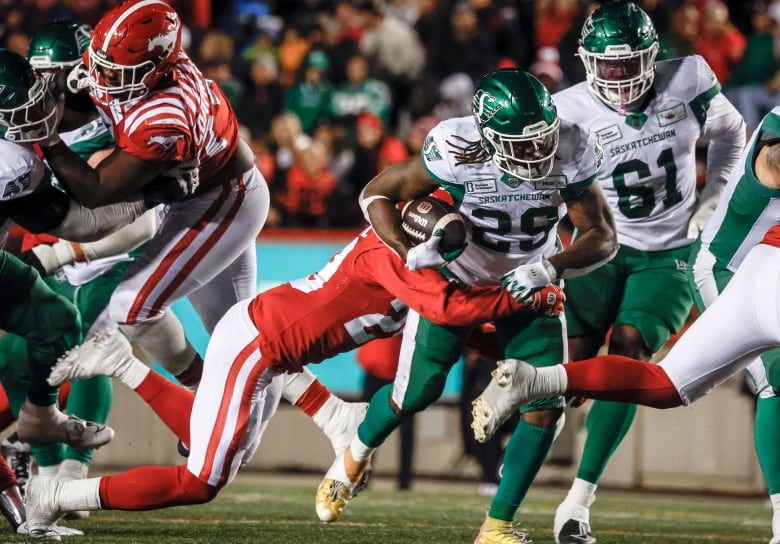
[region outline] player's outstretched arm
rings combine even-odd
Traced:
[[[72,151],[62,141],[53,145],[42,147],[44,155],[58,179],[78,202],[87,207],[92,208],[120,201],[139,191],[143,187],[172,165],[167,163],[150,162],[141,160],[117,148],[95,168],[90,167],[88,163]]]

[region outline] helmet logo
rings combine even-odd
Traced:
[[[478,89],[474,95],[473,104],[473,111],[480,124],[483,124],[489,121],[503,106],[497,99],[488,92],[482,89]]]
[[[595,30],[595,27],[592,16],[589,16],[586,20],[582,27],[581,36],[584,39],[588,35]]]
[[[75,40],[77,44],[79,52],[82,52],[86,50],[90,43],[91,37],[91,28],[87,25],[84,24],[79,26],[74,33]]]
[[[147,50],[152,51],[157,47],[161,47],[163,51],[162,57],[167,57],[173,50],[175,46],[178,33],[178,29],[175,28],[165,34],[159,34],[148,41]]]

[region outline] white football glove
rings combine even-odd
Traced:
[[[557,279],[557,273],[551,263],[544,258],[540,261],[522,265],[507,273],[501,277],[502,285],[518,302],[524,302],[535,293]]]
[[[432,234],[428,241],[417,245],[408,250],[406,260],[406,266],[412,271],[425,268],[435,268],[444,265],[447,261],[440,253],[438,247],[440,241],[444,233],[440,229]]]
[[[70,92],[74,94],[82,91],[86,91],[89,87],[89,73],[88,71],[83,63],[79,63],[69,71],[66,77],[66,84]]]
[[[720,197],[719,194],[702,202],[689,221],[688,227],[687,238],[695,240],[703,229],[716,208]]]

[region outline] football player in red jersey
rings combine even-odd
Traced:
[[[227,99],[213,82],[205,78],[181,48],[181,21],[171,6],[162,0],[130,0],[109,11],[96,25],[81,66],[70,75],[70,86],[86,88],[116,140],[116,149],[94,169],[54,137],[43,143],[44,154],[60,181],[79,203],[91,207],[118,201],[139,190],[148,190],[157,177],[177,179],[185,198],[172,204],[160,229],[114,292],[110,305],[111,318],[155,360],[176,376],[183,385],[196,386],[203,362],[185,337],[182,326],[169,310],[171,303],[187,295],[209,333],[232,304],[256,294],[255,240],[266,219],[269,207],[269,192],[248,145],[239,137],[237,119]]]
[[[49,379],[51,383],[99,374],[112,375],[143,397],[172,431],[191,447],[186,464],[166,467],[148,466],[131,469],[121,474],[77,481],[62,481],[42,476],[32,477],[27,492],[28,523],[33,536],[44,535],[64,511],[107,509],[142,510],[206,502],[214,498],[222,487],[233,480],[239,468],[249,460],[259,444],[263,430],[279,402],[281,381],[273,377],[302,371],[302,367],[350,350],[375,338],[391,336],[401,333],[409,307],[436,323],[463,327],[525,311],[557,316],[563,309],[561,289],[552,284],[522,304],[500,286],[476,287],[447,280],[432,268],[412,272],[370,229],[365,229],[318,272],[282,285],[234,305],[216,326],[207,350],[203,378],[195,396],[161,377],[132,356],[128,342],[117,329],[102,334],[63,357]]]

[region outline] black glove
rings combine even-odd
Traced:
[[[33,268],[43,277],[47,275],[46,271],[40,260],[32,250],[28,250],[19,255],[20,260]]]
[[[199,185],[199,168],[196,166],[187,166],[182,165],[168,170],[158,176],[142,188],[142,193],[144,197],[144,201],[148,208],[152,208],[158,204],[168,204],[179,201],[192,197]]]

